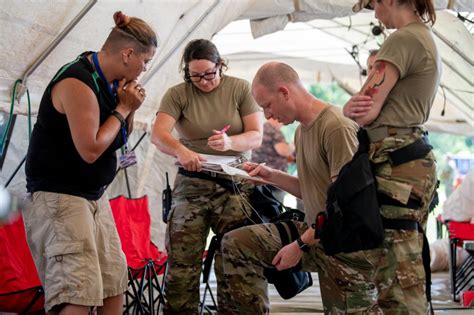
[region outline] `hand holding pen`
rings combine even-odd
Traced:
[[[231,149],[232,139],[225,133],[230,129],[230,125],[226,125],[220,130],[213,130],[214,135],[208,138],[208,146],[213,149],[219,151],[226,151]]]
[[[213,130],[214,133],[219,134],[223,134],[227,132],[230,128],[231,127],[228,123],[228,125],[226,125],[220,130],[219,131]]]

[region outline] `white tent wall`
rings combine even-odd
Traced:
[[[186,43],[193,38],[210,38],[227,24],[238,19],[261,19],[252,23],[253,32],[263,34],[283,28],[290,21],[309,21],[316,18],[328,19],[350,15],[354,0],[189,0],[135,0],[123,1],[105,0],[97,1],[51,0],[19,1],[0,0],[0,111],[9,112],[11,94],[15,80],[22,79],[26,70],[38,59],[48,46],[89,2],[92,7],[27,79],[26,86],[30,92],[34,117],[37,110],[43,91],[60,66],[72,60],[80,53],[86,50],[99,50],[113,24],[112,14],[119,9],[128,15],[137,16],[150,23],[160,36],[160,45],[149,69],[140,79],[147,89],[147,99],[136,115],[136,130],[132,135],[130,141],[133,146],[145,130],[149,131],[162,96],[168,87],[183,81],[178,72],[180,57]],[[127,171],[132,198],[147,194],[150,199],[150,211],[152,215],[152,238],[162,248],[164,227],[161,221],[161,192],[164,186],[165,172],[169,172],[171,185],[176,171],[171,158],[158,151],[151,143],[148,133],[137,148],[138,165],[130,167]],[[27,143],[26,97],[24,95],[15,106],[15,112],[22,114],[17,117],[10,144],[0,175],[0,184],[4,184],[26,153]],[[458,11],[474,12],[474,0],[435,0],[436,9],[446,9],[451,2]],[[127,195],[124,172],[120,172],[108,191],[110,198],[120,193]],[[14,192],[23,193],[25,183],[23,167],[8,188]],[[472,106],[472,93],[462,97]],[[472,46],[472,35],[467,40]],[[238,65],[232,61],[231,68]],[[471,113],[468,107],[465,116]],[[472,55],[472,49],[467,51]],[[465,44],[463,39],[460,46]]]

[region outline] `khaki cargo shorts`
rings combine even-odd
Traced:
[[[37,268],[38,273],[45,290],[45,308],[47,312],[56,305],[64,303],[89,306],[103,306],[103,299],[121,294],[127,290],[127,265],[108,200],[106,194],[96,201],[90,201],[80,197],[70,195],[40,191],[33,194],[32,206],[23,211],[24,220],[28,243]]]

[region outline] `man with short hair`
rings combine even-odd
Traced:
[[[225,234],[222,241],[223,260],[227,283],[232,291],[234,305],[241,314],[267,314],[270,308],[267,293],[267,282],[263,273],[264,268],[275,267],[279,270],[295,267],[301,260],[302,271],[318,271],[325,313],[378,313],[377,294],[373,279],[381,254],[380,250],[360,251],[349,254],[325,255],[321,246],[315,238],[315,231],[311,226],[315,221],[318,213],[325,210],[326,195],[328,187],[337,177],[340,170],[352,157],[357,147],[357,125],[344,117],[340,109],[321,101],[313,96],[305,89],[296,72],[289,66],[282,63],[272,62],[264,65],[259,69],[253,81],[252,92],[257,103],[264,111],[266,118],[273,118],[286,125],[296,121],[301,123],[296,132],[295,140],[298,177],[258,164],[247,164],[246,168],[252,176],[257,176],[303,200],[306,214],[306,222],[294,222],[300,237],[286,246],[282,244],[276,224],[263,224],[243,227]]]

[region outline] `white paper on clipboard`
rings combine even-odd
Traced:
[[[261,182],[263,181],[262,178],[258,177],[251,176],[244,170],[234,167],[227,165],[223,164],[221,165],[223,172],[224,172],[228,174],[228,175],[241,177],[247,179],[249,179]]]
[[[214,165],[222,165],[222,164],[226,165],[231,164],[236,162],[238,157],[234,156],[223,156],[217,155],[200,154],[200,155],[207,160],[201,164],[205,165],[203,164]]]
[[[216,155],[200,154],[200,156],[207,160],[206,161],[202,161],[202,167],[207,170],[212,171],[222,171],[222,169],[221,165],[235,165],[240,164],[239,160],[240,161],[238,156],[224,156]],[[177,160],[174,165],[181,166],[181,165]]]

